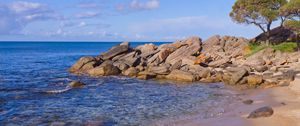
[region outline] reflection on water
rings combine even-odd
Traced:
[[[61,44],[57,43],[21,44],[15,43],[9,44],[0,42],[0,124],[33,125],[65,124],[66,125],[78,125],[92,123],[107,125],[148,125],[154,121],[166,118],[176,118],[176,116],[184,114],[199,114],[204,118],[209,118],[224,112],[224,106],[236,99],[234,94],[219,84],[204,85],[195,83],[191,84],[183,84],[168,82],[146,81],[121,77],[112,77],[92,78],[84,76],[80,77],[67,73],[67,68],[71,66],[78,58],[84,55],[96,55],[106,50],[116,43],[75,43]],[[45,94],[44,91],[56,89],[62,89],[72,80],[80,80],[88,85],[81,89],[74,89],[61,94]]]

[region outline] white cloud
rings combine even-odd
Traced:
[[[16,12],[17,13],[21,13],[35,11],[33,10],[39,11],[47,6],[44,5],[39,3],[34,3],[22,1],[16,1],[18,2],[14,2],[9,5],[9,6],[11,10]]]
[[[77,5],[77,7],[85,9],[88,8],[98,8],[101,6],[99,4],[90,2],[88,3],[81,3]]]
[[[117,10],[120,11],[130,12],[131,11],[137,11],[148,10],[152,10],[156,9],[160,7],[160,1],[158,0],[148,0],[144,2],[143,2],[140,0],[130,0],[132,1],[128,4],[118,4],[116,7]]]
[[[136,32],[154,32],[177,31],[182,31],[180,32],[187,30],[195,30],[199,29],[200,30],[204,28],[222,28],[226,27],[226,24],[222,23],[222,21],[218,20],[214,20],[210,19],[205,16],[190,16],[188,17],[182,17],[174,18],[162,19],[154,20],[146,22],[138,23],[134,24],[130,27],[131,31]]]
[[[55,13],[51,10],[46,5],[38,3],[21,1],[16,1],[18,2],[13,2],[9,4],[4,4],[0,5],[0,34],[16,34],[21,33],[21,30],[28,24],[35,21],[42,20],[54,19],[58,19],[61,17]]]
[[[161,3],[157,0],[148,0],[147,2],[143,3],[138,0],[132,0],[130,4],[130,9],[139,10],[151,10],[159,8],[160,4]]]
[[[77,18],[93,18],[101,15],[101,13],[99,12],[88,11],[88,12],[79,13],[74,16]]]

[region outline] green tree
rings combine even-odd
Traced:
[[[288,3],[281,8],[280,9],[280,15],[285,16],[287,19],[284,24],[284,28],[285,27],[293,31],[296,35],[297,42],[299,42],[299,38],[298,37],[300,33],[300,0],[290,0]]]
[[[237,0],[232,8],[230,15],[231,18],[238,23],[243,24],[253,24],[259,27],[267,36],[269,39],[270,35],[271,27],[273,22],[278,20],[280,17],[280,8],[288,2],[285,0]],[[282,17],[282,21],[284,21]]]

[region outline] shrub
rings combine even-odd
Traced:
[[[277,50],[283,52],[294,52],[297,48],[298,46],[296,42],[284,42],[278,45],[273,45],[269,46],[261,44],[257,44],[253,43],[249,44],[248,47],[250,50],[250,52],[245,56],[249,56],[248,57],[264,49],[269,48],[274,48],[272,49]]]
[[[284,52],[294,52],[297,48],[297,46],[298,48],[297,43],[293,42],[286,42],[284,43],[280,43],[282,44],[272,46],[273,49],[278,50]]]

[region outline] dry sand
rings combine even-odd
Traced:
[[[250,90],[246,92],[244,96],[241,96],[242,99],[246,100],[250,99],[254,101],[254,104],[248,105],[241,103],[237,103],[233,104],[229,110],[230,112],[225,113],[218,117],[210,119],[200,119],[196,116],[185,120],[170,121],[163,123],[157,125],[180,126],[300,126],[300,79],[296,79],[290,86],[286,87],[278,87],[267,89]],[[270,117],[254,119],[247,119],[248,114],[256,109],[265,106],[271,106],[274,110],[274,114]]]

